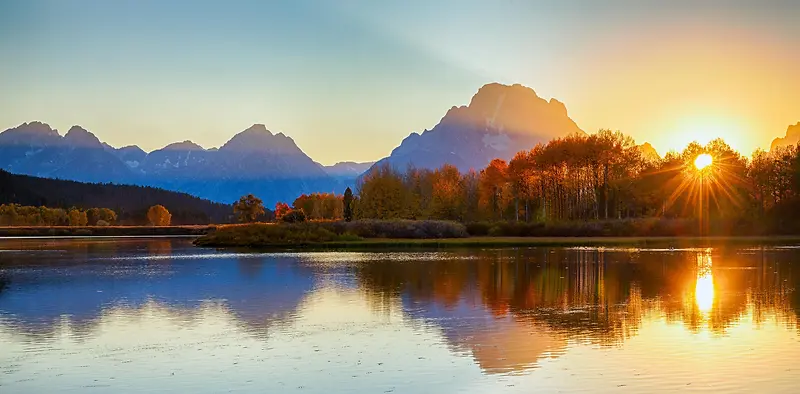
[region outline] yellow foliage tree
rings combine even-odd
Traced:
[[[156,205],[151,207],[150,207],[147,213],[147,217],[151,225],[156,226],[169,226],[171,222],[171,215],[165,207],[161,205]]]
[[[86,226],[88,222],[87,213],[74,208],[69,211],[68,216],[69,225],[74,227],[79,226]]]

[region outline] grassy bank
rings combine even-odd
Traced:
[[[575,246],[652,246],[675,247],[700,247],[724,244],[775,244],[800,243],[800,236],[741,236],[727,237],[662,236],[470,236],[460,224],[451,222],[409,221],[358,221],[350,223],[333,222],[290,224],[255,224],[222,226],[195,241],[195,245],[210,247],[285,248],[342,249],[429,248],[496,247]]]
[[[74,237],[89,236],[198,236],[209,234],[217,227],[213,225],[203,225],[201,226],[165,226],[161,227],[145,226],[97,226],[75,227],[0,227],[0,237],[21,237],[44,236],[70,236]]]
[[[447,221],[422,221],[400,220],[385,221],[371,220],[361,220],[352,222],[317,222],[272,224],[266,223],[221,226],[211,233],[196,240],[195,244],[202,246],[227,247],[266,247],[311,246],[360,243],[368,239],[414,239],[423,240],[453,238],[466,238],[468,234],[464,225]]]
[[[485,248],[516,247],[658,247],[673,248],[706,247],[729,245],[782,245],[795,243],[800,244],[800,236],[765,237],[759,236],[705,237],[498,237],[484,236],[480,237],[433,239],[364,239],[357,241],[334,241],[304,246],[316,249],[389,249],[418,248],[431,249],[480,247]],[[280,247],[278,244],[264,247]]]

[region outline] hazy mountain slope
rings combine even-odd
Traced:
[[[112,153],[106,150],[103,145],[95,135],[78,126],[73,126],[63,138],[48,125],[40,122],[30,122],[0,133],[0,168],[19,174],[92,182],[130,182],[132,174],[124,164]]]
[[[800,122],[796,123],[798,124],[788,126],[785,136],[774,139],[771,145],[771,151],[779,147],[784,147],[798,144],[800,141]]]
[[[206,149],[190,141],[174,143],[148,154],[135,145],[117,149],[102,142],[93,134],[78,126],[74,126],[63,137],[48,125],[40,122],[30,122],[0,133],[0,168],[13,173],[53,178],[91,182],[108,182],[155,186],[170,190],[184,192],[212,200],[229,203],[246,194],[256,194],[270,207],[278,201],[293,201],[299,194],[317,192],[342,192],[345,186],[342,180],[331,176],[300,149],[292,139],[281,133],[273,134],[263,125],[257,124],[237,134],[219,149]]]
[[[302,193],[334,191],[338,188],[337,182],[322,169],[297,146],[292,139],[281,133],[273,134],[263,125],[257,124],[237,134],[217,150],[207,150],[188,141],[171,145],[148,154],[141,166],[141,171],[146,175],[147,183],[173,190],[178,190],[217,201],[233,202],[242,195],[251,193],[260,197],[268,206],[272,206],[278,201],[292,201]]]
[[[427,168],[436,168],[446,163],[453,164],[463,171],[484,168],[493,158],[511,159],[518,151],[532,148],[535,144],[573,133],[584,133],[568,116],[564,104],[554,99],[547,101],[537,96],[532,89],[519,85],[511,86],[493,83],[483,86],[473,97],[469,105],[451,108],[435,127],[420,134],[412,133],[389,156],[377,164],[388,162],[401,169],[409,165]]]
[[[327,166],[323,166],[324,171],[329,175],[335,177],[356,177],[370,168],[376,162],[361,162],[363,163],[348,161],[343,162],[339,162],[333,165]]]
[[[648,142],[646,142],[639,146],[642,156],[646,160],[652,162],[658,162],[661,158],[661,157],[653,146]]]

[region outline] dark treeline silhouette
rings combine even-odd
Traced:
[[[704,146],[692,142],[681,152],[671,152],[662,158],[638,145],[622,133],[602,130],[592,135],[578,134],[556,139],[519,153],[509,162],[495,159],[485,169],[463,173],[450,164],[434,170],[410,168],[401,171],[388,165],[376,167],[361,179],[354,205],[356,218],[391,219],[440,219],[467,222],[506,222],[544,224],[611,222],[668,224],[669,229],[641,235],[663,235],[797,233],[800,229],[800,223],[793,219],[800,211],[800,150],[796,147],[780,148],[770,152],[756,151],[751,159],[742,156],[719,138]],[[700,155],[709,155],[713,160],[711,165],[700,169],[695,162]],[[614,235],[635,235],[639,229],[632,228]]]
[[[40,207],[87,210],[96,207],[103,207],[113,210],[116,214],[116,225],[148,225],[147,211],[153,205],[163,205],[171,214],[171,224],[176,225],[220,223],[230,223],[233,219],[233,211],[231,206],[201,199],[184,193],[180,193],[149,187],[109,184],[93,184],[16,175],[0,170],[0,203]]]

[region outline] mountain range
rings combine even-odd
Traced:
[[[331,166],[324,166],[314,161],[300,149],[292,139],[282,133],[274,134],[262,124],[256,124],[236,134],[221,147],[207,149],[191,141],[176,142],[149,153],[136,146],[116,148],[102,142],[92,133],[79,126],[72,126],[64,136],[43,122],[26,123],[0,133],[0,168],[13,173],[86,182],[129,184],[151,186],[187,193],[218,202],[231,203],[244,194],[256,194],[270,207],[279,201],[292,202],[299,194],[317,192],[342,193],[346,187],[355,185],[357,178],[374,165],[388,164],[402,170],[409,166],[433,169],[446,163],[454,165],[463,171],[483,169],[493,158],[509,160],[518,152],[558,137],[585,132],[569,117],[565,104],[553,98],[546,100],[538,96],[534,90],[521,85],[506,85],[491,83],[480,88],[467,105],[451,108],[432,129],[409,135],[385,158],[375,163],[342,162]],[[787,130],[786,137],[774,140],[773,147],[797,143],[800,138],[800,122]],[[642,147],[649,157],[659,157],[651,145],[645,143]]]
[[[148,153],[136,146],[116,148],[102,142],[92,133],[75,125],[63,136],[47,124],[40,122],[30,122],[0,133],[0,167],[12,173],[85,182],[129,184],[151,186],[187,193],[210,200],[230,203],[242,195],[252,193],[258,195],[269,205],[279,201],[293,201],[299,194],[314,192],[342,192],[370,163],[341,163],[328,167],[322,166],[312,160],[288,137],[281,133],[273,134],[263,125],[257,124],[237,134],[219,149],[206,149],[190,141],[178,142]]]

